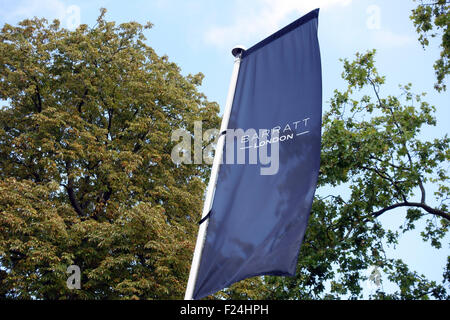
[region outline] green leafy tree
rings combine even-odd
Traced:
[[[300,253],[296,277],[290,278],[266,277],[265,282],[269,289],[268,298],[285,299],[336,299],[342,297],[363,298],[364,281],[368,280],[367,270],[374,266],[399,288],[394,292],[385,292],[382,286],[370,297],[377,299],[444,299],[449,297],[449,262],[444,273],[444,283],[436,283],[413,271],[401,260],[388,257],[385,246],[395,246],[401,233],[414,229],[419,221],[425,221],[426,226],[421,233],[424,241],[429,241],[434,248],[441,248],[441,241],[448,232],[450,217],[447,203],[450,198],[449,179],[446,169],[450,156],[449,146],[450,140],[447,136],[431,141],[423,141],[419,135],[423,126],[435,126],[434,107],[423,101],[423,94],[413,94],[410,84],[400,87],[400,96],[383,95],[381,90],[386,78],[379,75],[374,63],[375,50],[362,54],[357,54],[354,61],[343,60],[344,70],[342,76],[348,85],[347,89],[342,91],[336,90],[330,102],[330,109],[323,118],[322,155],[317,194],[315,198],[305,240]],[[378,221],[380,216],[390,214],[401,214],[406,211],[405,224],[397,231],[388,230]],[[434,185],[430,193],[429,186]]]
[[[380,269],[389,281],[398,285],[397,292],[385,292],[382,286],[370,297],[376,299],[448,299],[450,295],[450,256],[443,274],[443,284],[427,280],[425,276],[410,270],[402,260],[387,257],[385,250],[386,245],[395,247],[401,234],[415,229],[417,224],[426,224],[421,237],[435,248],[442,248],[441,241],[448,232],[450,217],[448,202],[450,198],[449,177],[446,169],[450,158],[449,144],[450,140],[447,136],[431,141],[423,141],[419,135],[423,126],[436,126],[435,108],[423,100],[425,93],[413,94],[411,84],[400,87],[400,96],[383,96],[381,90],[385,80],[375,69],[375,50],[356,55],[355,61],[343,60],[344,70],[342,77],[348,84],[347,90],[342,91],[336,90],[330,102],[331,108],[323,117],[321,166],[317,194],[314,200],[306,236],[300,252],[296,277],[290,278],[268,277],[237,284],[221,292],[216,296],[237,299],[265,298],[274,299],[338,299],[342,297],[363,298],[364,281],[373,279],[382,284],[381,276],[368,275],[368,271],[372,266],[378,274]],[[418,40],[424,48],[430,45],[430,39],[439,37],[441,53],[434,65],[437,82],[434,87],[438,91],[446,91],[445,79],[449,72],[450,42],[450,6],[447,0],[421,1],[410,16],[419,36]],[[400,214],[406,212],[404,225],[397,231],[386,230],[377,218],[386,214]],[[349,190],[349,197],[341,196],[342,188]]]
[[[204,128],[218,128],[218,105],[210,102],[197,90],[203,78],[202,74],[182,76],[178,66],[168,60],[167,56],[160,57],[145,42],[144,31],[152,26],[131,22],[117,25],[104,19],[104,8],[94,27],[80,25],[74,32],[61,28],[57,20],[50,24],[44,19],[23,20],[18,26],[4,25],[0,33],[0,97],[3,101],[0,114],[0,298],[56,299],[181,298],[184,292],[191,261],[204,188],[209,172],[208,165],[175,165],[170,157],[173,144],[170,140],[170,132],[175,128],[184,128],[192,132],[193,122],[202,119]],[[81,290],[71,290],[66,287],[67,267],[74,264],[81,268]]]
[[[346,90],[335,90],[330,102],[330,110],[323,115],[321,162],[318,185],[306,234],[300,253],[295,277],[267,277],[254,278],[236,284],[215,295],[216,298],[247,299],[337,299],[344,297],[352,299],[367,298],[367,294],[373,299],[448,299],[450,295],[450,256],[443,274],[443,282],[430,281],[410,268],[400,259],[388,256],[387,247],[395,247],[401,235],[419,226],[424,226],[420,236],[433,247],[440,249],[450,224],[450,214],[448,204],[450,197],[449,178],[447,170],[450,158],[450,138],[446,135],[428,142],[419,137],[423,127],[436,125],[435,108],[423,100],[425,94],[413,94],[411,83],[401,87],[399,96],[383,95],[382,89],[386,78],[378,74],[375,64],[375,50],[363,54],[357,53],[354,61],[344,59],[342,77],[347,84]],[[403,214],[406,218],[399,230],[392,231],[383,226],[379,218],[388,214]],[[397,291],[385,290],[383,284],[386,279],[397,286]],[[374,282],[379,288],[374,292],[365,291],[368,281]]]
[[[144,43],[144,26],[134,23],[115,24],[105,20],[104,10],[93,28],[83,25],[74,31],[62,30],[57,22],[48,25],[45,20],[26,20],[15,26],[5,25],[0,34],[0,97],[4,102],[0,112],[0,298],[144,298],[148,299],[181,298],[184,292],[197,231],[196,221],[201,210],[203,190],[209,174],[207,165],[175,165],[170,157],[173,144],[170,140],[170,131],[177,127],[192,131],[194,120],[202,120],[205,128],[218,128],[218,107],[198,91],[202,75],[182,76],[178,67],[165,57],[160,57]],[[419,221],[427,221],[422,237],[437,249],[448,230],[449,212],[446,201],[450,198],[446,166],[450,157],[448,136],[428,142],[419,138],[420,130],[425,126],[435,125],[434,108],[425,102],[422,94],[413,94],[411,85],[401,86],[401,96],[384,96],[381,90],[385,78],[378,74],[374,64],[374,51],[356,55],[355,61],[344,60],[343,78],[349,84],[346,90],[335,92],[323,121],[322,160],[319,183],[306,236],[299,258],[297,274],[294,278],[266,277],[247,279],[219,293],[214,297],[240,299],[335,299],[345,296],[361,298],[367,268],[376,267],[391,281],[398,285],[398,292],[386,292],[381,288],[371,297],[385,299],[448,298],[450,261],[444,273],[444,284],[431,281],[411,270],[401,260],[387,257],[384,246],[396,244],[401,233],[413,229]],[[393,232],[385,229],[377,218],[387,214],[397,214],[398,210],[406,211],[405,223],[401,230]],[[69,290],[66,285],[68,265],[81,266],[81,290]],[[333,187],[347,188],[349,194],[331,191]]]
[[[447,0],[441,0],[427,1],[421,0],[419,5],[412,12],[410,18],[413,22],[417,32],[419,35],[419,41],[424,48],[430,44],[430,38],[434,38],[440,36],[440,45],[441,51],[439,59],[435,62],[434,67],[436,73],[437,81],[435,87],[439,92],[446,89],[445,79],[450,71],[450,64],[449,60],[450,56],[450,33],[449,29],[450,23],[450,2]]]

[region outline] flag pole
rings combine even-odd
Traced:
[[[245,48],[239,45],[232,49],[232,54],[235,58],[233,69],[228,92],[226,103],[222,119],[220,130],[220,134],[217,142],[209,183],[207,188],[205,200],[202,213],[202,219],[207,215],[211,208],[219,170],[223,154],[223,149],[225,141],[225,135],[221,134],[223,132],[227,130],[234,97],[241,59],[241,55]],[[184,300],[192,300],[199,268],[207,230],[209,219],[207,219],[202,223],[200,224],[195,248],[193,257],[188,281]]]

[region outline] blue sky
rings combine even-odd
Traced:
[[[344,82],[339,78],[343,68],[338,58],[350,58],[358,51],[362,52],[373,48],[377,49],[377,66],[380,73],[387,76],[387,83],[382,89],[382,94],[399,95],[398,84],[413,83],[413,91],[429,93],[425,100],[437,107],[438,126],[423,130],[424,140],[440,137],[449,132],[447,123],[450,118],[449,93],[437,93],[433,88],[435,78],[432,66],[439,54],[436,42],[424,52],[417,40],[417,35],[409,17],[411,10],[416,4],[411,0],[388,1],[344,0],[231,0],[227,1],[183,0],[114,1],[110,0],[18,0],[14,1],[0,0],[0,24],[17,22],[23,19],[35,16],[60,19],[64,27],[72,28],[79,23],[94,24],[101,7],[108,8],[107,19],[122,22],[133,20],[141,23],[152,22],[155,26],[146,33],[149,43],[160,55],[167,54],[171,60],[180,66],[183,74],[202,72],[206,76],[201,89],[210,100],[218,102],[223,109],[225,102],[233,60],[230,51],[234,45],[239,44],[249,47],[300,16],[317,7],[321,8],[319,19],[319,39],[322,57],[324,110],[327,110],[327,102],[336,88],[343,88]],[[402,258],[416,270],[435,280],[442,280],[442,272],[449,250],[449,236],[444,242],[442,250],[435,250],[420,240],[419,229],[402,236],[400,244],[395,250],[391,248],[391,256]],[[389,212],[382,219],[383,223],[394,228],[402,223],[403,210]]]

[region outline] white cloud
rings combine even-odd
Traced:
[[[250,12],[245,12],[245,10],[240,10],[245,2],[239,2],[235,5],[238,10],[235,15],[235,20],[233,24],[226,26],[215,26],[209,29],[205,33],[204,38],[207,43],[220,47],[234,45],[236,41],[240,41],[245,42],[255,36],[260,36],[267,35],[274,32],[281,27],[281,25],[288,16],[292,14],[304,14],[318,7],[324,9],[336,5],[346,5],[350,4],[352,0],[320,0],[316,1],[306,0],[264,0],[260,6],[255,10],[250,10]],[[252,1],[251,5],[256,6]]]

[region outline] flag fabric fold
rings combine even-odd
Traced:
[[[267,144],[270,150],[274,142],[278,143],[277,173],[262,175],[260,169],[268,164],[228,164],[224,162],[220,167],[214,198],[194,291],[194,298],[199,299],[227,287],[236,282],[246,278],[261,275],[294,276],[300,248],[306,229],[317,181],[320,163],[321,118],[322,104],[322,87],[320,53],[317,35],[318,21],[318,8],[243,52],[228,128],[230,129],[256,129],[256,136],[243,136],[248,152],[262,144]],[[266,132],[263,136],[257,132]]]

